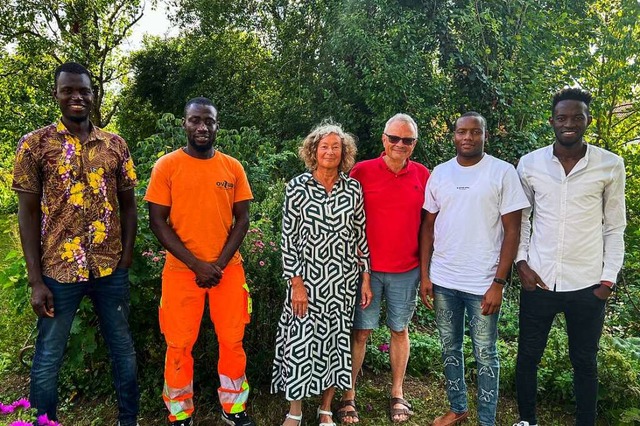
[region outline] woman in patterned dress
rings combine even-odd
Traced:
[[[287,185],[283,213],[282,234],[283,276],[289,283],[278,330],[271,388],[273,393],[283,391],[291,405],[283,426],[298,426],[301,420],[303,398],[322,394],[321,402],[317,412],[321,426],[335,425],[332,420],[331,404],[336,387],[343,389],[352,388],[350,335],[358,285],[360,285],[360,302],[364,308],[369,305],[372,296],[369,273],[369,252],[366,240],[362,189],[359,183],[345,174],[354,165],[356,149],[354,138],[333,123],[323,123],[314,129],[303,141],[299,154],[309,171],[294,178]]]

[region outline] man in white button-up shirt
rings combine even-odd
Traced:
[[[584,142],[583,136],[592,119],[589,113],[590,93],[580,89],[568,88],[557,92],[553,98],[551,123],[556,139],[553,144],[525,155],[520,161],[518,170],[525,192],[533,208],[523,210],[520,244],[516,261],[522,284],[520,314],[520,329],[516,375],[518,402],[521,420],[518,426],[533,426],[537,424],[536,415],[537,368],[545,348],[553,320],[558,313],[564,313],[569,343],[569,353],[574,371],[574,390],[577,408],[575,425],[586,426],[595,425],[598,380],[596,357],[604,320],[606,300],[615,288],[615,282],[623,261],[624,251],[623,233],[626,225],[624,192],[625,174],[623,160],[612,153]]]

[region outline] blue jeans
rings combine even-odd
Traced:
[[[130,306],[128,269],[116,269],[112,275],[100,278],[93,278],[86,282],[68,283],[61,283],[43,275],[44,282],[53,295],[55,314],[52,318],[39,318],[37,323],[38,333],[31,373],[30,402],[37,410],[38,415],[47,414],[49,419],[57,420],[56,408],[58,400],[57,380],[72,323],[82,298],[86,295],[90,297],[99,320],[101,332],[106,341],[111,359],[113,380],[117,396],[119,412],[119,420],[122,426],[135,426],[139,407],[139,392],[137,382],[136,356],[128,321]]]
[[[497,327],[499,312],[488,316],[482,315],[481,303],[483,296],[445,288],[434,284],[436,323],[440,336],[448,397],[452,412],[461,413],[468,411],[466,388],[464,376],[464,362],[462,349],[464,333],[465,309],[469,326],[478,373],[477,382],[478,391],[477,400],[479,424],[483,426],[495,425],[495,420],[498,396],[499,371],[500,367],[497,349]]]

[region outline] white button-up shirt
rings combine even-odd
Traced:
[[[525,192],[532,207],[523,210],[520,244],[516,261],[525,260],[551,290],[563,292],[579,290],[604,281],[616,282],[617,275],[622,266],[624,254],[624,230],[626,225],[625,208],[625,172],[622,158],[608,151],[588,144],[586,153],[567,176],[558,158],[553,155],[553,144],[530,153],[522,157],[517,168]]]

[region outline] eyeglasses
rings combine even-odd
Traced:
[[[396,144],[401,141],[404,145],[409,146],[413,145],[414,142],[416,142],[417,138],[405,138],[394,135],[386,134],[388,133],[383,133],[388,139],[388,141],[392,144]]]

